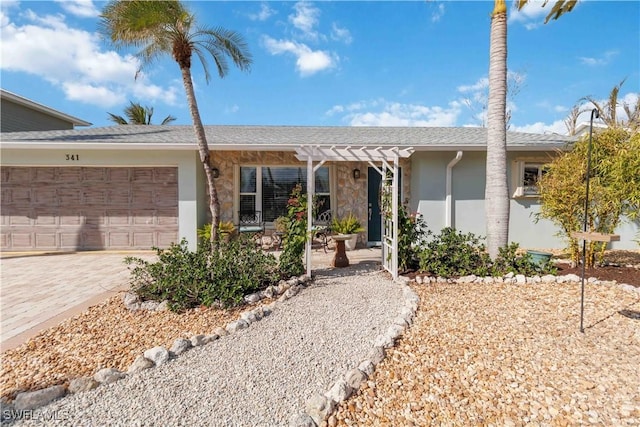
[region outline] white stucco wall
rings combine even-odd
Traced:
[[[114,167],[158,166],[178,167],[178,200],[179,240],[184,238],[188,241],[190,249],[195,250],[197,243],[197,228],[204,223],[204,215],[207,209],[206,200],[204,174],[196,152],[192,150],[163,150],[151,149],[129,150],[88,150],[63,148],[59,149],[6,149],[2,148],[2,166],[25,166]],[[66,160],[66,154],[75,154],[80,160]]]

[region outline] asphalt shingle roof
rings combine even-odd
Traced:
[[[417,150],[452,149],[482,149],[486,148],[487,129],[475,127],[323,127],[301,126],[205,126],[207,141],[211,148],[228,149],[245,149],[253,147],[264,149],[283,149],[302,145],[345,146],[388,146],[413,147]],[[196,145],[196,140],[193,127],[185,125],[176,126],[170,125],[160,126],[126,125],[83,129],[2,133],[0,137],[3,144],[9,143],[13,146],[26,146],[37,143],[119,144],[186,145]],[[534,134],[514,132],[507,132],[507,144],[510,149],[548,149],[565,147],[573,138],[555,134]]]

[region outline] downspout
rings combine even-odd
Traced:
[[[452,170],[455,165],[459,162],[463,155],[463,151],[457,151],[455,158],[450,161],[447,166],[446,171],[446,188],[445,211],[445,227],[452,227]]]

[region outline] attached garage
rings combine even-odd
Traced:
[[[154,246],[165,247],[178,240],[179,232],[178,167],[111,167],[3,166],[1,172],[2,195],[1,199],[2,251],[62,250],[147,250]]]

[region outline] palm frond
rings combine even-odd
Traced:
[[[168,115],[168,116],[164,118],[164,119],[161,123],[161,125],[166,125],[176,120],[176,117],[172,116],[173,115]]]
[[[110,113],[108,113],[109,117],[109,120],[119,125],[127,125],[128,123],[126,119],[121,116]]]

